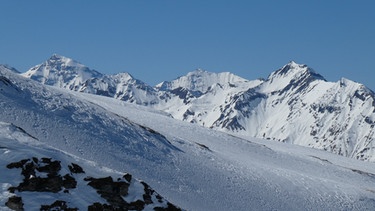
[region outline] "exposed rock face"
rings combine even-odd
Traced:
[[[67,167],[69,168],[69,169],[71,173],[76,173],[74,174],[81,173],[85,173],[83,169],[77,164],[73,163]]]
[[[15,168],[20,168],[22,169],[21,173],[24,177],[23,181],[16,187],[11,187],[11,192],[14,192],[16,190],[20,192],[25,191],[47,192],[51,192],[56,193],[64,189],[76,188],[77,182],[73,177],[68,174],[62,176],[58,173],[61,169],[60,161],[53,161],[49,158],[43,158],[39,160],[37,158],[33,158],[29,159],[22,160],[18,162],[11,163],[6,167],[10,169]],[[47,177],[40,176],[42,172],[47,174]]]
[[[69,169],[70,173],[61,176],[62,165],[60,161],[49,158],[39,158],[33,157],[10,163],[7,166],[8,169],[21,169],[21,173],[23,180],[18,186],[9,188],[9,192],[15,194],[23,192],[46,192],[64,194],[69,194],[69,190],[75,189],[78,183],[83,183],[95,189],[102,199],[106,200],[108,204],[104,204],[99,202],[94,202],[86,208],[90,210],[94,211],[99,210],[125,210],[143,210],[147,207],[156,210],[181,210],[181,209],[166,201],[144,182],[140,182],[132,178],[132,175],[127,173],[122,177],[114,181],[111,176],[99,178],[87,176],[82,180],[77,179],[77,175],[86,174],[82,167],[75,163],[68,164],[66,169]],[[53,210],[76,211],[79,209],[71,206],[66,201],[58,199],[51,204],[45,204],[41,205],[40,210],[45,211]],[[20,196],[15,195],[8,198],[6,206],[13,210],[24,210],[24,204]],[[137,193],[129,193],[129,187],[137,184],[143,186],[143,194],[132,201],[126,198],[129,194],[136,195],[141,191],[137,189]]]
[[[114,182],[112,178],[113,177],[107,177],[103,178],[85,178],[85,181],[89,181],[88,185],[96,189],[98,194],[100,194],[102,198],[106,199],[112,206],[116,208],[123,207],[127,207],[130,205],[121,197],[125,197],[128,193],[128,189],[129,185],[128,183],[124,181],[120,181]]]
[[[79,209],[75,208],[69,208],[66,202],[65,201],[57,200],[55,202],[50,205],[42,205],[40,209],[40,211],[48,211],[55,210],[60,211],[58,210],[65,211],[76,211]]]
[[[11,209],[14,210],[18,211],[22,211],[24,210],[23,207],[22,199],[21,197],[13,196],[9,198],[5,205]]]

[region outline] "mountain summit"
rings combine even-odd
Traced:
[[[313,81],[317,80],[321,80],[325,81],[324,77],[317,73],[311,68],[306,65],[302,64],[298,64],[292,61],[270,74],[267,80],[267,85],[268,91],[280,91],[283,89],[289,89],[295,87],[307,86]]]
[[[85,80],[95,77],[102,77],[102,74],[85,66],[74,60],[60,55],[54,54],[46,61],[39,65],[35,66],[26,72],[22,74],[24,76],[40,82],[44,84],[49,85],[70,89],[77,89],[77,86],[81,85]]]
[[[218,73],[214,73],[206,71],[201,69],[197,69],[197,70],[190,72],[186,75],[169,82],[164,82],[156,86],[158,89],[163,91],[176,89],[178,87],[187,89],[193,91],[206,92],[209,87],[215,84],[225,85],[231,83],[231,84],[243,82],[246,82],[247,80],[228,72]]]

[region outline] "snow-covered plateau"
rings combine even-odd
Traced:
[[[361,87],[363,92],[357,92],[357,98],[351,100],[352,110],[346,111],[355,117],[350,111],[361,113],[363,107],[371,107],[372,92],[362,86],[344,79],[339,84],[324,81],[321,76],[302,65],[291,63],[274,73],[266,80],[249,81],[227,73],[215,75],[222,82],[211,85],[204,93],[206,84],[199,82],[195,87],[190,83],[183,83],[185,87],[176,87],[176,83],[165,83],[155,88],[150,87],[143,83],[135,83],[129,74],[124,74],[131,82],[128,89],[141,94],[133,97],[134,101],[120,100],[110,94],[103,96],[90,94],[63,86],[50,86],[28,79],[5,66],[0,66],[0,169],[0,209],[9,211],[9,199],[16,200],[20,196],[25,210],[36,210],[60,200],[66,202],[63,206],[84,210],[95,202],[115,206],[122,200],[129,204],[143,206],[134,210],[169,210],[181,208],[187,210],[372,210],[375,206],[375,164],[337,155],[326,151],[268,140],[281,129],[273,126],[281,124],[284,119],[298,119],[298,108],[302,111],[307,104],[316,104],[316,118],[327,120],[340,115],[335,106],[339,106],[348,90],[355,92]],[[117,194],[111,199],[103,197],[102,186],[92,181],[109,176],[113,178],[112,182],[128,187],[127,194]],[[255,108],[265,110],[257,116],[259,123],[256,127],[260,128],[261,118],[268,120],[263,139],[252,137],[251,127],[240,120],[245,117],[254,118]],[[30,188],[25,179],[59,177],[63,186],[41,187],[36,190],[54,190],[40,192]],[[294,109],[284,113],[274,113],[275,120],[271,121],[266,110],[269,98],[276,99],[277,95],[283,99],[273,104],[274,108],[281,104],[284,109]],[[221,123],[215,120],[215,116],[221,109],[223,124],[226,115],[242,114],[235,127],[220,127]],[[303,144],[307,135],[301,133],[306,126],[288,125],[288,131],[297,128],[301,131],[283,142]],[[288,102],[290,96],[307,94],[313,89],[315,93],[301,101]],[[327,91],[338,87],[344,87],[343,94],[328,95]],[[197,81],[213,73],[198,70],[195,77]],[[187,109],[196,114],[186,115],[187,121],[181,121],[178,115]],[[358,131],[353,130],[346,133],[356,137],[367,129],[358,127]],[[337,100],[337,104],[318,104],[321,99]],[[45,167],[58,160],[60,168]],[[227,103],[228,107],[210,106],[219,102]],[[82,167],[85,173],[77,173],[76,166]],[[200,109],[206,116],[197,114],[194,109]],[[149,101],[148,94],[153,94],[155,101]],[[324,133],[326,125],[322,124],[319,132]],[[72,177],[77,182],[75,188],[70,182]],[[23,173],[30,165],[34,171]],[[372,124],[364,121],[356,120],[358,124]],[[367,145],[371,151],[372,135]],[[306,78],[302,74],[309,74],[314,80]],[[237,110],[229,113],[231,106]],[[135,179],[128,181],[129,174]],[[63,84],[64,80],[60,78],[58,83]],[[137,101],[148,98],[146,102]],[[304,68],[309,71],[297,71]],[[303,81],[297,83],[297,77]],[[372,117],[370,111],[366,117]],[[65,64],[76,64],[72,61]],[[117,192],[123,193],[119,187]],[[248,101],[245,105],[239,103]]]

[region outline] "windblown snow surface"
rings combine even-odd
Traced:
[[[110,98],[69,91],[43,85],[24,78],[4,69],[0,69],[0,121],[22,128],[29,134],[43,144],[53,146],[57,156],[61,151],[76,157],[94,162],[97,168],[111,168],[115,172],[128,172],[146,182],[169,201],[187,210],[372,210],[375,206],[375,164],[356,160],[309,148],[252,138],[244,139],[189,123],[173,119],[161,112]],[[1,175],[1,197],[7,196],[6,186],[13,179],[12,175]],[[0,143],[6,143],[6,148],[0,148],[2,158],[8,154],[11,147],[17,148],[19,144],[14,145],[0,137]]]

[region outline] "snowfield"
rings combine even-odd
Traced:
[[[43,151],[48,156],[62,160],[66,163],[79,160],[90,173],[98,176],[103,169],[115,175],[119,172],[128,172],[136,178],[142,179],[168,201],[187,210],[372,210],[375,206],[375,164],[356,160],[317,150],[294,145],[253,138],[235,136],[171,118],[169,114],[144,107],[105,97],[69,91],[54,87],[49,87],[22,77],[3,68],[0,72],[0,123],[0,140],[1,172],[7,172],[4,167],[10,162],[19,161],[23,153],[38,156]],[[21,179],[12,172],[0,175],[1,205],[4,209],[4,200],[9,194],[7,188]],[[26,135],[15,135],[9,132],[9,125],[22,129]]]

